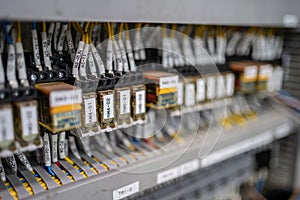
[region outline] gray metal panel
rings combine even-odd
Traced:
[[[0,19],[7,19],[38,20],[58,20],[62,21],[69,20],[99,21],[132,22],[149,22],[182,23],[207,24],[245,25],[266,26],[283,26],[283,19],[286,14],[293,14],[300,19],[300,1],[296,0],[228,0],[224,1],[216,0],[189,0],[185,1],[179,0],[125,0],[121,1],[115,0],[88,0],[84,1],[80,0],[58,0],[54,1],[42,0],[11,0],[1,2],[0,11]]]
[[[120,167],[116,170],[112,170],[95,176],[68,184],[43,193],[35,195],[35,198],[44,199],[70,199],[75,197],[79,199],[107,199],[112,199],[112,194],[114,190],[135,182],[139,180],[140,186],[140,191],[151,188],[157,185],[157,174],[178,166],[192,160],[198,159],[200,145],[203,138],[199,135],[199,136],[188,149],[180,149],[163,153],[161,155],[152,157],[135,163]],[[208,157],[216,152],[220,152],[221,158],[215,162],[222,162],[222,149],[227,149],[245,141],[250,142],[255,138],[256,139],[266,133],[271,134],[272,138],[268,143],[284,135],[282,131],[290,132],[289,128],[282,129],[282,125],[292,125],[291,121],[286,113],[281,111],[274,111],[261,115],[258,120],[249,121],[247,125],[241,129],[240,127],[225,130],[217,144],[210,154],[205,157]],[[237,151],[235,155],[257,148],[257,145],[245,150],[242,145]],[[204,144],[203,149],[212,148]],[[281,133],[277,131],[280,129]]]

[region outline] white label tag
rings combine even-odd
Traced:
[[[16,80],[16,65],[15,61],[16,61],[15,53],[15,49],[13,45],[9,45],[8,47],[8,51],[7,66],[7,70],[6,75],[7,73],[7,79],[8,81],[12,80]]]
[[[57,50],[57,51],[61,52],[62,51],[64,46],[66,33],[68,26],[68,24],[63,24],[61,30],[61,32],[58,39]]]
[[[50,98],[50,106],[51,108],[54,107],[67,105],[74,104],[81,104],[82,102],[82,90],[80,89],[72,89],[74,90],[57,91],[51,92],[50,95],[49,100]]]
[[[120,50],[120,49],[116,40],[113,40],[113,45],[114,53],[117,65],[117,71],[121,72],[123,71],[123,67],[122,56]]]
[[[195,85],[192,83],[188,83],[190,84],[186,84],[185,87],[185,106],[191,106],[195,105]]]
[[[129,196],[138,192],[139,192],[139,181],[137,181],[135,182],[118,189],[113,191],[113,200],[119,200]]]
[[[51,68],[51,64],[50,57],[48,40],[46,32],[41,32],[42,46],[43,53],[44,63],[47,68]]]
[[[207,99],[213,99],[215,98],[215,94],[216,80],[214,76],[209,76],[211,77],[207,77]]]
[[[8,108],[5,108],[0,110],[0,141],[11,140],[15,139],[14,138],[14,131],[13,120],[12,109]]]
[[[84,100],[85,112],[85,124],[87,124],[92,123],[97,121],[96,114],[96,99],[94,98],[88,98],[90,99],[86,99]]]
[[[34,56],[35,64],[36,66],[40,66],[41,64],[40,60],[39,45],[37,33],[37,30],[33,29],[35,30],[32,30],[32,43],[34,52]]]
[[[126,52],[124,45],[123,40],[118,40],[118,44],[119,46],[122,59],[123,66],[124,68],[124,72],[128,72],[129,71],[129,67],[127,59]]]
[[[23,47],[22,43],[16,42],[15,47],[16,45],[16,57],[18,73],[19,79],[23,80],[27,80],[26,68],[24,54]]]
[[[113,64],[112,66],[113,60],[113,54],[112,50],[113,50],[112,44],[112,40],[109,39],[107,42],[107,48],[106,55],[107,53],[106,60],[106,68],[108,71],[112,71],[113,69]]]
[[[66,38],[69,51],[70,57],[72,62],[74,62],[75,56],[75,52],[76,54],[74,44],[73,42],[71,30],[67,30],[66,33]]]
[[[136,106],[135,110],[136,114],[140,114],[145,113],[145,90],[140,90],[142,91],[137,91],[136,94]]]
[[[85,44],[81,58],[80,65],[80,69],[79,71],[81,76],[86,77],[87,73],[86,72],[86,66],[89,50],[89,44]]]
[[[114,117],[114,98],[113,94],[109,94],[111,95],[104,95],[103,98],[103,105],[104,119],[109,119]]]
[[[37,134],[38,132],[38,128],[37,111],[37,107],[33,105],[31,106],[21,107],[20,111],[21,117],[22,130],[23,136],[27,136],[33,134]]]
[[[50,144],[49,137],[48,133],[44,133],[43,140],[43,152],[44,156],[43,154],[44,162],[45,166],[50,166],[51,164],[51,155]]]
[[[185,163],[179,166],[180,176],[182,176],[198,170],[199,168],[199,164],[200,164],[198,159],[194,160],[193,160]]]
[[[159,184],[169,181],[178,177],[179,175],[179,171],[177,167],[173,168],[172,168],[168,170],[157,174],[157,184]]]
[[[272,73],[272,65],[268,64],[264,65],[261,65],[259,71],[259,77],[263,77],[270,78],[270,77]]]
[[[130,40],[126,40],[125,43],[126,50],[129,62],[130,67],[130,71],[136,71],[136,67],[135,62],[133,57],[132,48]]]
[[[197,91],[196,97],[197,101],[204,101],[205,99],[205,84],[203,79],[197,79],[196,85],[197,85],[196,91]]]
[[[78,76],[78,69],[80,64],[80,60],[82,56],[83,52],[83,47],[84,49],[85,43],[82,41],[81,40],[78,44],[78,46],[75,57],[72,70],[72,73],[74,76]]]
[[[179,82],[177,86],[177,103],[178,105],[182,105],[183,103],[183,92],[184,94],[183,88],[184,90],[183,86],[183,82]]]
[[[90,47],[94,58],[97,64],[98,70],[100,75],[104,74],[105,72],[105,67],[101,58],[97,50],[93,44],[90,44]]]
[[[257,66],[247,66],[246,68],[245,66],[244,72],[244,76],[247,78],[256,78],[257,76]]]
[[[53,134],[49,134],[51,146],[51,155],[52,161],[53,163],[58,161],[58,153],[57,149],[58,145],[57,142],[58,138],[57,134],[51,135]]]
[[[126,114],[130,113],[130,90],[123,90],[125,91],[120,91],[120,114],[123,115],[121,114]]]
[[[167,77],[164,77],[160,78],[160,82],[159,85],[160,89],[169,88],[176,88],[178,84],[178,76],[171,76]]]

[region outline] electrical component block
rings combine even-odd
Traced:
[[[40,101],[40,124],[44,127],[49,130],[53,133],[55,133],[72,129],[81,127],[81,116],[82,90],[71,85],[61,82],[54,82],[50,83],[45,83],[37,84],[36,87]]]
[[[158,71],[146,71],[145,73],[144,71],[144,76],[146,83],[146,89],[147,93],[146,98],[146,103],[147,107],[153,107],[159,109],[175,107],[177,104],[177,87],[179,79],[178,75],[177,75],[173,73]]]

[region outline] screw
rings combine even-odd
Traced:
[[[40,74],[40,79],[44,79],[45,77],[45,75],[44,74]]]
[[[58,76],[60,79],[64,77],[64,75],[61,71],[60,73],[59,71]]]
[[[36,74],[31,74],[30,79],[31,77],[31,80],[35,82],[37,79],[38,78]]]

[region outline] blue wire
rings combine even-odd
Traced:
[[[134,137],[133,140],[133,141],[135,144],[140,145],[140,139]]]
[[[9,45],[12,45],[13,44],[12,39],[11,39],[7,30],[7,23],[6,22],[2,22],[3,30],[7,41]]]
[[[33,22],[32,24],[32,28],[33,30],[37,29],[37,27],[36,22]]]
[[[50,166],[46,166],[44,167],[49,174],[53,176],[55,176],[55,174],[52,170]]]

